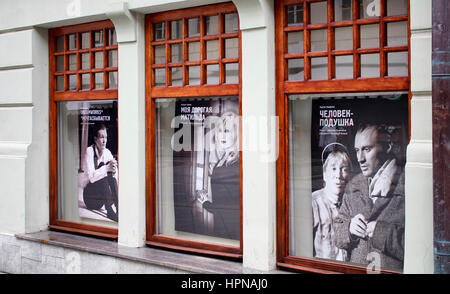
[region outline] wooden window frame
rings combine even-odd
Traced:
[[[334,0],[275,0],[276,87],[276,112],[280,119],[279,137],[284,139],[279,141],[279,156],[276,164],[277,178],[277,267],[302,272],[328,274],[326,273],[345,273],[358,274],[367,273],[366,267],[313,258],[301,257],[290,255],[289,240],[290,231],[289,216],[289,118],[289,107],[288,96],[296,94],[347,93],[404,91],[409,93],[409,100],[411,96],[410,85],[410,1],[407,2],[407,16],[385,16],[385,0],[381,0],[380,17],[368,19],[359,19],[359,0],[352,0],[352,21],[334,22]],[[306,29],[328,29],[328,51],[317,53],[308,52],[305,45],[303,54],[287,54],[287,32],[303,30]],[[289,81],[287,73],[287,59],[300,57],[329,57],[328,80],[310,80],[310,64],[305,61],[305,81]],[[408,30],[407,34],[408,46],[396,47],[387,47],[387,36],[385,23],[394,21],[407,21]],[[387,77],[387,52],[407,51],[408,55],[408,76],[402,77]],[[380,48],[374,49],[359,49],[359,25],[379,23],[380,25],[380,44]],[[358,55],[365,53],[380,53],[380,78],[360,78],[360,71],[355,69],[360,66]],[[334,72],[332,58],[344,54],[354,56],[354,78],[340,80],[334,79]],[[349,26],[353,26],[353,49],[344,51],[334,51],[334,39],[330,32],[336,27]],[[327,2],[327,24],[309,24],[309,7],[309,3]],[[303,4],[304,14],[303,25],[290,27],[287,26],[286,5]],[[380,273],[398,273],[400,272],[381,269]],[[308,39],[304,38],[304,45]]]
[[[224,34],[224,15],[237,13],[237,9],[232,2],[222,3],[183,9],[146,15],[146,94],[146,225],[146,245],[202,254],[218,256],[235,259],[241,259],[243,246],[242,235],[242,151],[239,152],[240,176],[240,200],[240,221],[241,227],[239,247],[183,239],[157,234],[157,216],[156,211],[157,207],[156,190],[156,151],[155,100],[159,98],[171,99],[182,98],[214,97],[225,96],[239,96],[239,115],[242,115],[241,62],[241,33],[239,29],[236,33]],[[205,60],[204,42],[208,40],[219,40],[219,58],[213,61]],[[237,63],[239,70],[239,84],[225,84],[225,67],[226,63]],[[225,58],[224,39],[238,38],[239,53],[238,58],[229,59]],[[206,72],[205,65],[219,64],[220,76],[218,85],[206,85]],[[207,36],[205,32],[205,17],[219,15],[219,34],[212,36]],[[170,75],[168,69],[172,66],[183,66],[183,81],[182,86],[170,86]],[[192,62],[188,61],[187,43],[193,41],[200,42],[201,50],[200,62]],[[170,44],[181,43],[183,48],[182,63],[170,64]],[[182,39],[176,40],[170,40],[169,25],[171,21],[183,20]],[[188,66],[201,66],[201,85],[188,85]],[[187,20],[200,17],[200,36],[188,38]],[[153,45],[166,45],[165,52],[166,63],[155,65],[154,58]],[[166,87],[155,87],[155,77],[152,71],[156,68],[166,68]],[[165,41],[153,41],[153,24],[165,22]],[[242,142],[242,132],[240,129],[239,142]]]
[[[224,28],[223,23],[223,17],[219,17],[219,35],[214,37],[204,36],[204,20],[205,16],[223,15],[238,12],[233,2],[217,4],[146,15],[146,43],[145,47],[146,53],[146,155],[146,220],[147,225],[146,234],[146,245],[154,246],[202,254],[219,256],[236,259],[242,258],[242,184],[241,185],[240,216],[241,230],[239,247],[194,241],[161,235],[157,234],[157,219],[156,210],[157,206],[156,193],[156,142],[155,135],[156,131],[155,122],[155,100],[159,98],[167,98],[171,99],[182,98],[214,97],[225,96],[239,96],[239,116],[242,112],[241,97],[241,35],[240,31],[230,34],[221,34]],[[162,65],[154,66],[153,46],[162,43],[166,43],[166,63],[161,66],[168,69],[171,65],[168,61],[169,44],[180,41],[169,40],[168,25],[172,21],[181,20],[186,24],[187,19],[199,17],[201,21],[200,30],[200,37],[187,38],[186,25],[183,26],[182,42],[186,45],[188,41],[198,41],[202,44],[204,40],[215,39],[221,40],[227,38],[239,38],[239,58],[231,60],[224,58],[224,46],[219,45],[219,59],[214,61],[204,61],[202,53],[199,63],[187,62],[187,46],[184,46],[182,62],[178,66],[183,66],[183,86],[169,86],[168,71],[166,71],[166,87],[153,87],[155,79],[153,69]],[[206,71],[203,67],[210,64],[217,64],[221,67],[230,62],[239,64],[239,84],[224,84],[224,71],[220,70],[220,85],[204,85]],[[199,65],[203,68],[201,72],[203,82],[199,85],[187,85],[186,67],[190,65]],[[153,23],[165,22],[166,32],[165,42],[153,42]],[[242,183],[242,152],[239,152],[240,176],[240,182]],[[241,130],[239,135],[241,139]]]
[[[58,117],[57,102],[80,101],[85,101],[118,100],[118,88],[109,89],[109,81],[108,74],[111,72],[118,72],[118,67],[108,67],[108,51],[115,50],[118,52],[118,45],[108,46],[107,31],[114,28],[113,23],[109,20],[95,22],[56,28],[49,30],[49,205],[49,228],[52,229],[84,234],[113,239],[118,239],[118,229],[105,227],[62,220],[58,216],[59,197],[58,186]],[[83,70],[78,65],[76,71],[68,71],[68,58],[64,57],[64,72],[56,72],[56,56],[66,56],[70,54],[76,54],[77,58],[77,65],[81,64],[81,53],[90,53],[90,69]],[[94,48],[93,44],[93,31],[103,31],[103,47]],[[81,33],[90,32],[90,49],[81,49]],[[81,90],[81,74],[90,74],[90,90]],[[94,56],[95,52],[103,52],[103,68],[94,68]],[[68,90],[68,74],[75,74],[77,77],[77,90]],[[76,49],[68,51],[68,35],[76,34],[77,38]],[[103,73],[103,89],[95,89],[94,83],[96,73]],[[56,37],[64,36],[64,50],[61,52],[56,52],[55,43]],[[64,91],[57,91],[56,78],[61,75],[65,75],[64,82]]]

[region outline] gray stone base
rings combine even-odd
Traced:
[[[0,234],[0,272],[15,274],[157,274],[170,274],[189,273],[189,272],[178,269],[154,265],[142,262],[138,262],[127,259],[93,253],[25,240],[16,238],[15,236],[4,235]]]

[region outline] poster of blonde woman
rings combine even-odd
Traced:
[[[173,151],[174,169],[175,230],[235,240],[239,240],[240,236],[240,175],[239,152],[239,104],[237,96],[211,99],[177,101],[175,109],[175,115],[181,122],[180,128],[175,130],[175,136],[178,132],[187,130],[190,134],[181,137],[182,142],[176,142],[184,147]]]
[[[312,134],[311,138],[313,234],[313,257],[365,265],[376,261],[378,269],[403,270],[404,234],[404,207],[405,203],[404,182],[404,168],[406,160],[406,149],[409,137],[408,108],[408,94],[386,93],[388,94],[368,94],[341,96],[337,98],[330,97],[315,99],[312,104]]]

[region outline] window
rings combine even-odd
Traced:
[[[147,143],[147,244],[202,253],[238,258],[242,257],[241,218],[241,153],[239,148],[240,136],[240,36],[237,11],[232,2],[220,4],[147,15],[146,19]]]
[[[280,142],[280,155],[277,162],[277,260],[280,267],[320,273],[339,272],[349,273],[382,272],[401,272],[403,268],[404,212],[404,167],[406,160],[406,149],[409,139],[409,1],[398,0],[276,0],[276,44],[277,112],[280,117],[280,137],[287,139]],[[372,161],[364,155],[373,150],[379,151]],[[389,179],[389,184],[379,181],[380,176]],[[369,136],[374,142],[368,142]]]
[[[104,237],[117,238],[118,206],[118,128],[117,124],[118,70],[118,48],[114,26],[110,20],[52,29],[49,36],[50,111],[50,228],[96,235]]]

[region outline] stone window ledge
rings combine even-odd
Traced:
[[[259,271],[243,267],[241,262],[220,259],[183,253],[148,247],[140,247],[138,248],[123,246],[114,241],[53,231],[42,231],[40,232],[24,234],[16,234],[15,237],[19,239],[66,248],[96,254],[114,257],[136,262],[168,268],[183,272],[202,274],[278,274],[287,272],[277,270],[267,271]]]

